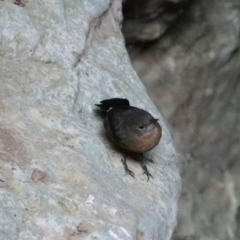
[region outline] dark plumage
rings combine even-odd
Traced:
[[[153,118],[151,114],[146,111],[142,109],[130,106],[128,99],[114,98],[101,101],[101,104],[95,104],[99,107],[106,112],[106,117],[104,121],[104,126],[108,134],[114,143],[121,148],[127,150],[131,152],[140,153],[142,157],[142,166],[144,170],[144,174],[146,174],[148,178],[153,176],[148,172],[144,158],[142,153],[149,151],[155,147],[159,142],[162,135],[162,130],[160,124],[158,123],[158,119]],[[128,169],[126,162],[126,158],[124,158],[123,162],[125,169],[130,175],[134,177],[134,173]]]

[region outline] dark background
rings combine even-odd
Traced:
[[[240,195],[240,165],[239,161],[240,151],[240,56],[239,48],[240,32],[240,0],[225,1],[221,0],[177,0],[173,1],[161,0],[126,0],[123,4],[124,21],[122,30],[126,40],[126,44],[134,67],[146,87],[149,94],[159,109],[169,126],[176,149],[182,154],[181,161],[181,173],[183,184],[182,194],[179,202],[178,225],[175,230],[172,240],[215,240],[240,239],[240,209],[239,205]]]

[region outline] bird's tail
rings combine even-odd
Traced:
[[[127,99],[117,98],[111,98],[113,99],[109,99],[103,100],[99,103],[101,104],[94,104],[97,106],[102,109],[102,110],[107,111],[111,108],[120,108],[129,107],[130,105],[129,101]]]

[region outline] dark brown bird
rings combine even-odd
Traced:
[[[99,104],[95,105],[99,107],[104,111],[106,111],[106,117],[104,121],[104,126],[108,134],[114,143],[121,148],[126,150],[130,152],[139,153],[141,156],[141,164],[144,171],[143,174],[146,174],[149,181],[149,177],[153,177],[149,172],[145,163],[145,159],[143,153],[149,151],[155,147],[159,142],[161,138],[162,134],[162,130],[160,124],[158,123],[158,119],[153,118],[153,116],[145,110],[130,106],[128,99],[115,98],[104,100]],[[122,160],[125,170],[129,174],[134,178],[134,174],[128,167],[126,161],[126,156]]]

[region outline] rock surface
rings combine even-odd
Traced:
[[[157,110],[152,104],[130,63],[119,26],[121,16],[117,0],[111,3],[106,0],[86,1],[48,1],[22,0],[22,4],[13,4],[13,1],[0,1],[0,109],[1,113],[0,120],[0,239],[43,239],[47,240],[86,239],[135,239],[140,240],[147,239],[166,240],[170,239],[176,220],[177,205],[180,189],[180,178],[178,173],[177,158],[168,130]],[[135,105],[146,109],[159,119],[163,127],[163,137],[159,145],[151,154],[155,162],[148,167],[155,179],[147,182],[138,163],[130,160],[129,165],[136,175],[136,180],[125,175],[121,162],[122,154],[113,148],[103,133],[102,119],[96,114],[94,104],[108,97],[126,97]]]
[[[240,83],[239,79],[240,73],[239,63],[240,59],[240,42],[239,38],[240,30],[240,4],[239,0],[219,1],[195,0],[190,3],[173,27],[151,45],[129,49],[134,67],[145,84],[148,90],[164,117],[169,123],[176,148],[182,152],[191,154],[185,160],[182,167],[183,191],[179,207],[179,217],[178,226],[173,239],[182,240],[190,239],[199,240],[213,240],[240,239],[240,193],[239,161],[240,149]],[[153,8],[153,15],[157,9]]]
[[[160,37],[174,25],[178,20],[183,13],[186,6],[190,0],[128,0],[123,1],[123,12],[124,16],[123,33],[126,40],[128,44],[135,44],[138,42],[144,43],[156,40]]]

